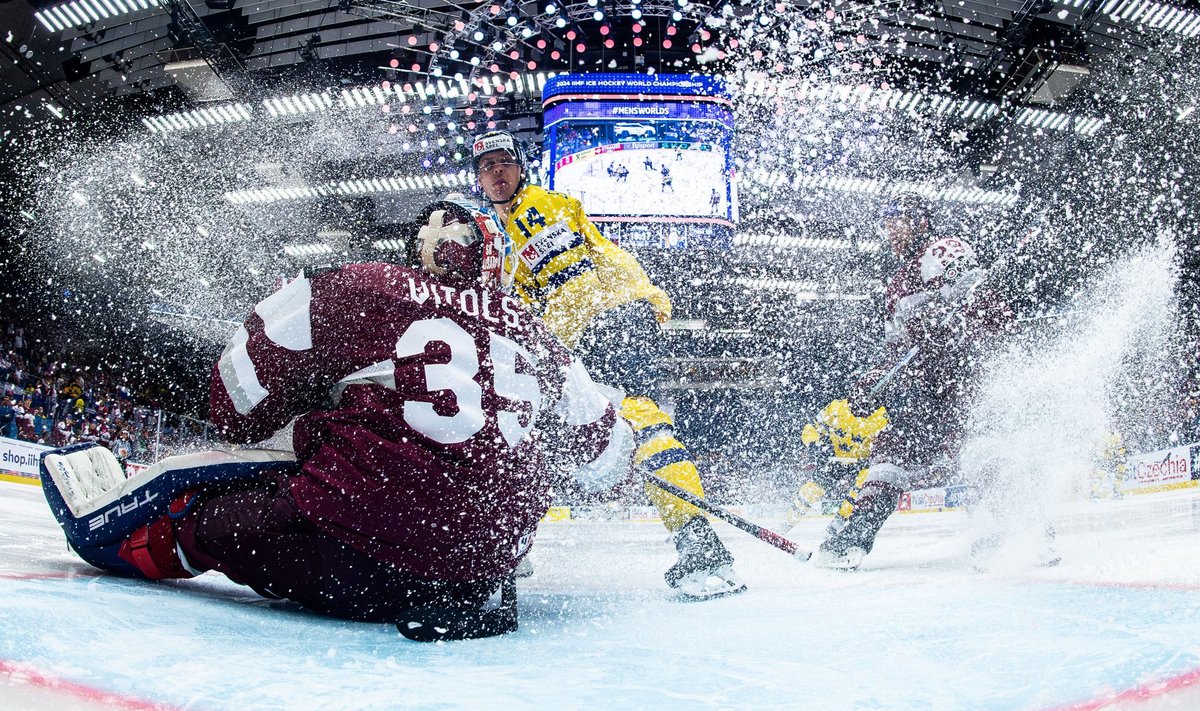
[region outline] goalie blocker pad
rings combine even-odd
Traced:
[[[95,443],[87,442],[45,452],[40,459],[41,484],[48,503],[71,546],[86,562],[101,569],[137,575],[137,571],[117,554],[121,544],[136,530],[169,514],[175,519],[188,511],[169,512],[170,503],[190,488],[258,479],[264,473],[294,474],[299,468],[293,453],[274,450],[209,451],[166,458],[136,475],[126,478],[122,467],[110,450]]]

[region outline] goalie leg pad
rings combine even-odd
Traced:
[[[190,565],[180,549],[175,532],[174,522],[189,513],[198,498],[199,489],[193,489],[181,495],[172,501],[167,515],[134,530],[129,537],[117,545],[117,556],[134,567],[141,576],[151,580],[159,580],[169,578],[190,578],[202,572]]]
[[[43,492],[72,549],[89,564],[108,571],[157,579],[133,562],[138,556],[133,551],[156,551],[155,560],[162,560],[163,528],[171,528],[173,518],[185,516],[197,490],[211,486],[256,480],[269,472],[293,472],[297,469],[293,454],[268,450],[214,451],[168,458],[128,479],[111,451],[94,443],[85,443],[43,453],[40,466]],[[155,565],[150,570],[179,572],[177,568],[163,562],[165,568]],[[137,533],[137,542],[124,546]],[[172,505],[183,507],[172,512]]]

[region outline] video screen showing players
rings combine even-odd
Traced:
[[[575,120],[562,122],[557,128],[556,144],[559,156],[554,164],[553,188],[580,197],[594,216],[691,217],[710,217],[731,220],[727,187],[725,146],[728,132],[723,126],[705,121],[639,119],[624,121]]]
[[[731,229],[737,216],[730,148],[733,132],[732,110],[724,86],[707,77],[668,75],[591,74],[559,76],[547,83],[543,101],[550,188],[579,197],[596,222],[678,223]]]

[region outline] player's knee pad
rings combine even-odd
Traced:
[[[844,521],[849,519],[859,507],[859,500],[870,492],[884,490],[890,493],[893,489],[899,492],[909,487],[911,482],[911,472],[892,464],[885,463],[870,466],[859,471],[838,509],[837,516]],[[841,525],[836,517],[831,529]]]
[[[293,454],[268,450],[214,451],[168,458],[127,479],[116,457],[107,449],[91,442],[46,452],[41,458],[41,477],[44,494],[72,549],[90,565],[113,572],[155,579],[166,577],[190,577],[192,573],[179,558],[175,540],[173,522],[189,513],[197,501],[196,494],[207,487],[259,479],[262,474],[291,472],[297,469]]]

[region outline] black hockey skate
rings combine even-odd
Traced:
[[[832,538],[822,543],[812,560],[815,567],[837,570],[853,571],[857,569],[868,551],[862,546],[850,544],[844,541]]]
[[[419,642],[429,642],[486,638],[510,633],[518,630],[518,618],[515,581],[514,576],[510,575],[501,580],[499,605],[492,608],[424,607],[408,609],[397,618],[396,627],[405,638]]]
[[[746,587],[732,568],[733,558],[718,537],[705,516],[695,516],[673,536],[680,559],[664,574],[667,584],[678,591],[683,598],[689,600],[704,600],[736,594],[745,591]]]
[[[876,536],[886,520],[895,510],[902,491],[897,487],[886,482],[868,481],[861,489],[849,518],[843,519],[836,517],[829,527],[829,535],[811,560],[816,567],[851,571],[857,569],[865,556],[871,552]]]

